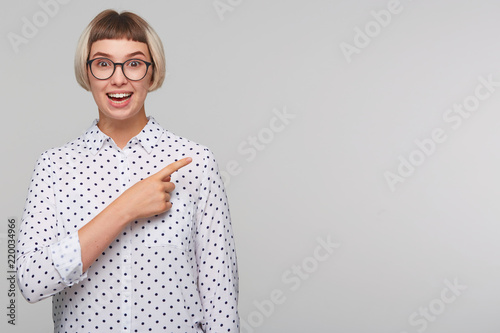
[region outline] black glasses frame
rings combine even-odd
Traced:
[[[87,64],[90,68],[90,70],[92,74],[96,79],[101,80],[106,80],[113,76],[115,72],[117,64],[118,65],[120,65],[122,70],[123,75],[129,80],[134,81],[139,81],[143,79],[147,74],[149,68],[152,64],[152,62],[150,62],[140,59],[129,59],[122,63],[116,63],[111,60],[111,59],[103,57],[98,57],[87,61]],[[139,79],[130,79],[125,73],[124,68],[124,64],[132,60],[134,61],[138,61],[142,62],[146,64],[146,70],[144,76]],[[97,60],[109,60],[113,65],[113,70],[111,74],[106,78],[99,78],[93,73],[92,68],[92,63]]]

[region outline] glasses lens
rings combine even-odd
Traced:
[[[141,60],[132,59],[127,61],[126,61],[123,66],[123,71],[126,77],[130,79],[131,80],[139,80],[143,78],[146,74],[148,69],[146,63]]]
[[[111,60],[104,58],[98,58],[92,62],[91,67],[92,74],[97,78],[100,79],[107,79],[113,74],[114,66]]]

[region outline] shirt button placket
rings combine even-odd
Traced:
[[[121,306],[122,310],[122,332],[131,332],[132,309],[131,304],[131,292],[132,288],[131,283],[131,236],[131,225],[130,224],[123,229],[120,239],[121,248],[120,249],[121,272],[122,282],[121,284],[122,302]],[[130,176],[129,153],[130,151],[127,145],[121,152],[121,158],[119,172],[120,174],[119,179],[121,186],[121,192],[123,193],[130,185]]]

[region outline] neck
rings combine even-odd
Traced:
[[[113,119],[105,117],[100,111],[99,114],[99,120],[97,125],[102,132],[112,138],[113,140],[120,149],[123,149],[130,140],[132,138],[141,132],[141,131],[148,122],[144,109],[135,116],[130,118],[121,120]]]

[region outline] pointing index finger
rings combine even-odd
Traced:
[[[183,167],[192,162],[192,158],[191,157],[187,157],[172,163],[165,167],[157,173],[162,179],[166,178],[176,171]]]

